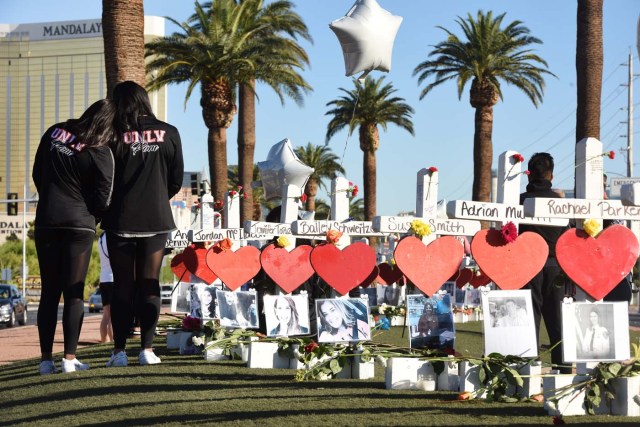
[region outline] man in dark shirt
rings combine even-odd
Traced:
[[[564,227],[533,225],[520,224],[519,233],[527,231],[535,232],[545,239],[549,247],[549,256],[543,268],[523,289],[531,289],[537,338],[539,342],[540,319],[544,319],[549,338],[552,346],[556,345],[551,353],[551,360],[554,365],[562,365],[562,345],[557,345],[562,339],[562,305],[565,294],[564,283],[558,284],[554,283],[561,270],[555,257],[555,246],[558,239],[569,227]],[[526,191],[520,195],[520,205],[528,198],[560,198],[561,196],[552,190],[552,185],[554,162],[552,156],[547,153],[535,153],[528,162],[529,176]],[[571,373],[572,369],[570,366],[559,366],[560,373]]]

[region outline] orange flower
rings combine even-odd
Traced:
[[[332,229],[331,229],[327,231],[326,235],[326,239],[328,243],[337,244],[341,237],[342,237],[343,233],[338,230]]]
[[[232,244],[233,244],[232,240],[228,238],[226,238],[224,239],[219,241],[215,246],[222,250],[222,251],[229,250],[232,248]]]
[[[464,391],[466,392],[462,392],[457,396],[457,400],[470,400],[474,397],[473,396],[472,392]]]
[[[537,402],[543,402],[544,400],[544,395],[540,393],[531,396],[531,399]]]

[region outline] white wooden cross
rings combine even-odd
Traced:
[[[411,227],[411,222],[416,219],[423,219],[431,228],[432,234],[423,238],[423,242],[427,243],[435,239],[437,235],[452,235],[471,236],[480,230],[480,223],[476,221],[456,219],[441,219],[437,217],[438,177],[439,171],[423,168],[417,174],[416,209],[416,216],[378,216],[374,218],[373,223],[374,230],[386,233],[395,233],[404,234],[408,233]]]
[[[348,221],[349,217],[349,181],[343,177],[337,177],[332,181],[331,192],[331,211],[329,220],[297,220],[292,223],[291,227],[294,234],[302,236],[313,236],[314,239],[321,238],[326,235],[327,231],[334,229],[344,233],[336,246],[342,249],[350,244],[351,236],[377,236],[381,237],[387,235],[373,230],[372,222],[368,221]]]
[[[576,144],[576,157],[578,162],[575,179],[576,183],[576,194],[574,199],[559,199],[545,198],[525,199],[524,204],[524,212],[526,216],[541,216],[553,218],[575,219],[578,228],[582,228],[582,222],[586,219],[614,219],[640,221],[640,206],[629,204],[638,200],[634,195],[634,186],[625,189],[625,204],[620,200],[613,200],[603,199],[603,155],[601,142],[594,138],[585,138]]]
[[[517,227],[517,223],[555,226],[564,226],[568,225],[568,219],[557,218],[553,215],[539,215],[531,216],[526,214],[524,208],[519,203],[521,175],[521,162],[515,159],[520,154],[513,151],[506,151],[499,156],[498,167],[497,203],[460,200],[450,201],[447,205],[447,213],[449,217],[491,221],[499,223],[513,222]]]

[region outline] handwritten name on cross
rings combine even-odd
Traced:
[[[437,235],[458,235],[471,236],[480,230],[480,223],[476,221],[453,219],[443,219],[437,218],[438,174],[438,170],[431,170],[424,168],[417,172],[416,201],[416,216],[378,216],[374,218],[373,223],[374,230],[385,233],[408,233],[411,227],[411,222],[416,219],[421,219],[431,227],[432,234],[423,238],[423,242],[428,243],[436,238]]]
[[[294,234],[308,236],[324,236],[328,230],[334,229],[342,232],[343,235],[337,245],[341,249],[349,245],[351,236],[385,236],[385,234],[375,231],[370,221],[347,221],[349,217],[349,181],[343,177],[337,177],[332,181],[331,194],[331,214],[329,220],[319,221],[298,220],[293,222],[291,227]]]

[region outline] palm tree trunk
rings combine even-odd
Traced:
[[[133,81],[144,87],[145,83],[144,40],[144,13],[143,0],[102,0],[102,23],[107,89],[107,93],[110,97],[114,87],[117,83],[128,80]]]
[[[579,0],[577,11],[577,35],[576,58],[577,84],[576,143],[584,138],[589,137],[600,139],[600,111],[602,80],[603,56],[603,36],[602,31],[603,21],[603,0]]]
[[[364,204],[364,209],[365,221],[372,221],[376,214],[376,200],[377,168],[375,151],[371,150],[367,150],[363,152],[363,182]],[[376,250],[377,244],[377,238],[370,236],[369,239],[369,245]]]
[[[253,193],[251,185],[253,178],[254,156],[256,141],[255,112],[255,94],[254,92],[255,82],[244,84],[240,84],[239,91],[238,129],[238,171],[240,184],[243,188],[246,195],[246,199],[241,199],[241,224],[253,218],[254,209],[253,202]]]
[[[218,128],[213,127],[208,130],[208,151],[210,170],[210,176],[212,180],[212,193],[215,200],[224,200],[224,195],[228,188],[227,163],[226,143],[227,137],[227,133],[226,128],[222,127]]]
[[[472,196],[472,200],[486,202],[490,201],[491,178],[492,154],[493,106],[477,106],[475,113],[475,121],[474,144],[474,176]]]

